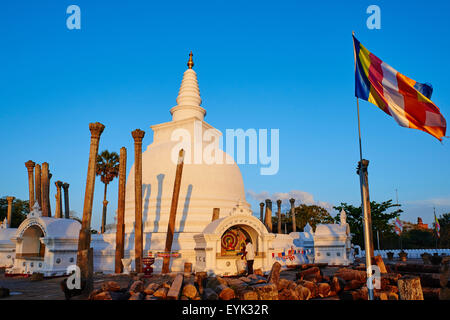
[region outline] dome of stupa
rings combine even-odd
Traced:
[[[201,106],[201,102],[196,73],[192,68],[193,63],[191,54],[189,67],[184,73],[183,78],[177,99],[177,105],[170,110],[172,121],[152,126],[154,140],[142,154],[143,228],[145,233],[166,232],[172,199],[176,169],[177,155],[182,147],[186,152],[181,181],[181,185],[176,217],[175,232],[201,232],[211,221],[214,208],[220,208],[220,218],[229,215],[238,204],[249,210],[250,206],[245,199],[245,192],[242,176],[239,168],[232,158],[210,142],[220,137],[221,133],[203,120],[206,112]],[[135,219],[134,164],[129,170],[126,188],[125,221],[127,233],[132,233]],[[190,136],[185,144],[181,143],[181,137]],[[204,158],[209,154],[213,154],[212,161]],[[130,149],[129,158],[133,159],[134,151]],[[204,134],[207,130],[210,136],[205,139]],[[143,141],[145,147],[145,137]]]

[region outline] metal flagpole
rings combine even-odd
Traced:
[[[357,169],[357,173],[360,177],[360,183],[362,207],[363,217],[364,239],[365,246],[366,264],[367,279],[372,279],[373,274],[372,265],[373,246],[371,225],[370,206],[368,183],[367,169],[369,161],[362,158],[361,129],[360,123],[359,100],[356,96],[357,107],[358,125],[359,140],[360,160]],[[368,300],[374,300],[374,296],[373,285],[368,286]],[[354,47],[355,73],[356,71],[356,52]],[[354,32],[352,32],[352,33],[354,37]]]

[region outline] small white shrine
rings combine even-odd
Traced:
[[[17,230],[17,228],[9,228],[6,218],[0,225],[0,268],[7,268],[12,266],[14,262],[15,256],[15,245],[10,239],[13,237]]]
[[[43,217],[38,203],[36,202],[32,210],[11,237],[11,241],[15,244],[15,259],[12,267],[6,269],[5,274],[10,275],[20,274],[23,275],[29,275],[33,273],[42,273],[45,277],[58,276],[68,274],[68,267],[72,265],[76,264],[76,260],[78,245],[78,238],[81,225],[77,220],[70,219]]]

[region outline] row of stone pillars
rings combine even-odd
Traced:
[[[98,153],[99,143],[100,137],[105,127],[102,123],[89,123],[89,128],[91,133],[90,150],[83,212],[82,225],[80,232],[78,249],[77,264],[80,269],[82,278],[85,282],[85,288],[86,292],[91,292],[93,284],[93,250],[90,246],[91,223],[93,200],[95,184],[96,161]],[[142,140],[146,133],[138,128],[131,133],[134,140],[135,154],[135,260],[136,272],[142,272],[143,242],[142,209]],[[119,169],[118,200],[116,239],[115,266],[115,272],[119,273],[123,272],[122,258],[124,257],[125,223],[124,224],[125,208],[126,184],[126,169],[127,151],[125,147],[120,148]]]
[[[260,204],[260,218],[261,222],[265,225],[269,232],[273,232],[272,221],[272,201],[269,199],[265,199],[265,205],[263,201]],[[277,227],[277,233],[282,234],[281,208],[282,200],[277,200],[277,222],[278,220]],[[295,209],[295,199],[291,198],[289,200],[291,207],[290,212],[292,219],[292,228],[293,232],[296,232]],[[286,227],[286,223],[284,233],[287,233]],[[264,211],[264,207],[265,206],[265,213]]]
[[[36,201],[37,201],[42,211],[42,216],[47,217],[51,217],[50,192],[50,182],[52,175],[49,170],[49,164],[45,162],[40,165],[30,160],[25,163],[28,175],[29,197],[29,208],[31,212]],[[68,183],[64,183],[58,180],[55,183],[57,189],[56,198],[55,218],[62,218],[63,214],[61,192],[62,187],[64,191],[64,202],[65,206],[64,217],[68,219],[70,210],[69,203],[69,197],[68,193],[69,185]]]

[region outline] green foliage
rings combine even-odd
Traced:
[[[440,237],[438,240],[438,246],[441,248],[449,248],[450,246],[450,213],[446,213],[438,217],[438,219],[440,227]],[[434,228],[435,230],[435,226],[433,226]]]
[[[379,231],[379,234],[386,237],[392,236],[394,233],[393,225],[388,222],[391,220],[399,216],[402,210],[398,208],[391,212],[385,212],[389,209],[402,206],[396,204],[392,204],[392,199],[381,203],[378,203],[374,201],[371,202],[371,212],[374,241],[376,243],[376,232]],[[347,222],[353,235],[352,242],[364,248],[363,222],[362,211],[361,207],[355,207],[346,203],[341,203],[340,207],[335,205],[334,209],[339,211],[335,219],[338,223],[340,219],[340,212],[343,208],[347,214]]]
[[[433,248],[435,247],[435,238],[433,235],[433,231],[431,230],[411,229],[401,234],[402,242],[402,247],[405,249]]]
[[[109,152],[108,150],[104,150],[97,156],[96,175],[100,177],[102,182],[106,185],[110,183],[114,178],[118,176],[119,170],[119,155],[115,152]]]
[[[302,231],[308,222],[314,231],[317,224],[325,224],[334,222],[333,218],[325,208],[315,205],[310,205],[302,204],[294,208],[295,215],[296,219],[296,227],[297,231]],[[292,232],[292,218],[289,212],[282,216],[282,232],[284,232],[284,223],[287,223],[287,233]],[[273,231],[276,231],[277,223],[277,217],[273,217],[272,220],[273,227]]]
[[[29,203],[30,202],[18,199],[14,199],[12,206],[12,219],[11,228],[17,228],[26,218],[26,216],[29,212]],[[2,222],[7,217],[8,203],[5,196],[0,199],[0,221]]]

